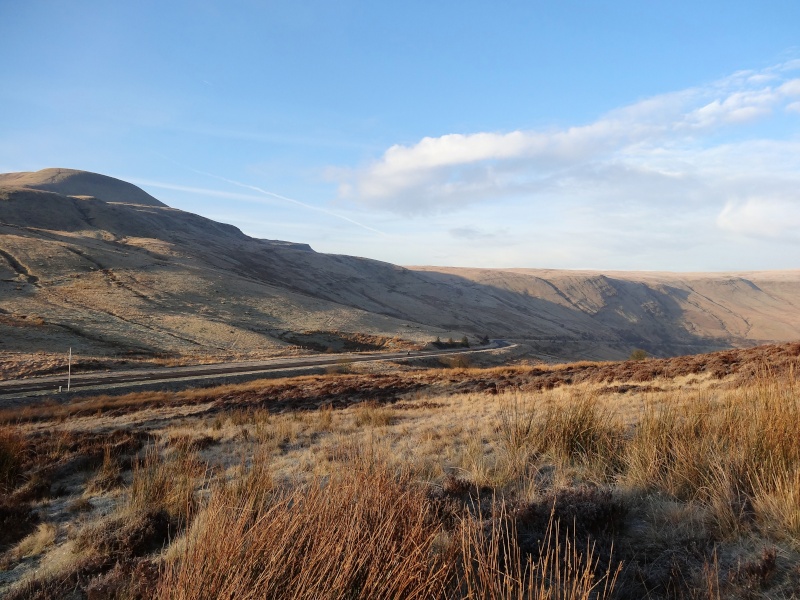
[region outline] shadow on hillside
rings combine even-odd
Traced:
[[[528,343],[535,348],[554,350],[557,355],[564,345],[590,352],[600,350],[604,346],[622,358],[626,358],[634,348],[640,348],[655,356],[674,356],[719,350],[732,347],[730,339],[710,338],[695,334],[687,330],[683,321],[684,312],[677,300],[684,300],[690,295],[688,291],[669,286],[663,286],[668,292],[641,283],[599,275],[586,279],[590,284],[603,289],[605,305],[588,310],[576,305],[551,282],[537,277],[535,282],[553,289],[563,303],[558,303],[523,292],[518,292],[477,282],[452,274],[425,271],[417,273],[434,284],[455,291],[450,293],[456,304],[464,298],[464,294],[457,293],[463,289],[475,290],[476,294],[497,299],[503,307],[522,320],[531,319],[538,325],[542,320],[551,326],[551,332],[537,337],[535,328],[525,329],[496,321],[486,324],[494,328],[489,333],[494,337],[504,337]],[[462,323],[456,321],[445,325],[452,328],[464,327]]]
[[[688,291],[662,285],[657,287],[601,275],[576,277],[571,283],[587,289],[570,296],[549,280],[529,275],[521,292],[452,274],[429,271],[415,271],[378,261],[347,256],[327,255],[248,238],[233,228],[187,213],[152,207],[115,206],[99,201],[68,199],[59,203],[70,207],[69,231],[90,224],[120,236],[129,235],[157,238],[171,243],[177,252],[191,260],[196,273],[201,274],[203,265],[243,277],[258,285],[266,285],[410,323],[526,343],[537,352],[561,358],[625,358],[637,347],[657,356],[680,355],[729,348],[733,340],[707,337],[687,330],[679,302],[688,298]],[[43,238],[64,243],[91,265],[90,269],[139,268],[124,257],[135,252],[156,264],[146,266],[151,269],[183,261],[139,246],[126,245],[122,239],[102,240],[87,236],[84,241],[52,230],[40,233]],[[221,298],[208,295],[196,300],[214,308]],[[270,322],[270,314],[259,315],[262,324]],[[251,317],[248,327],[259,327]],[[50,193],[43,203],[54,202]],[[235,297],[237,290],[228,290]]]

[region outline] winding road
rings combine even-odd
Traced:
[[[89,390],[102,392],[113,387],[172,382],[179,382],[189,387],[195,382],[222,375],[255,375],[278,370],[297,369],[357,362],[377,362],[411,358],[428,357],[485,352],[514,345],[504,340],[492,340],[490,344],[477,347],[405,352],[382,352],[329,355],[318,355],[303,357],[279,358],[260,361],[241,362],[105,372],[76,374],[71,377],[70,392]],[[64,394],[67,386],[67,375],[60,375],[0,381],[0,400],[29,396],[59,393],[59,387]]]

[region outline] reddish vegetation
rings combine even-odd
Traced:
[[[37,557],[70,540],[73,560],[55,575],[16,580],[8,598],[171,598],[246,597],[254,589],[271,597],[359,597],[420,597],[461,597],[465,589],[482,590],[469,597],[508,598],[512,591],[542,584],[540,597],[589,598],[659,598],[797,597],[796,568],[799,410],[794,383],[800,363],[800,342],[671,359],[472,369],[413,369],[383,374],[333,373],[178,392],[155,392],[89,398],[6,410],[0,417],[12,425],[0,426],[0,569],[35,568]],[[442,475],[427,484],[432,444],[394,470],[373,447],[361,444],[350,424],[412,444],[440,428],[436,413],[415,415],[411,408],[448,408],[447,394],[477,394],[458,404],[498,407],[497,420],[438,439],[463,451],[463,459],[442,461]],[[718,411],[693,402],[625,424],[581,388],[548,406],[514,405],[516,398],[538,399],[538,393],[513,394],[497,403],[487,395],[509,390],[533,391],[587,382],[606,393],[715,386]],[[293,488],[270,471],[271,458],[301,451],[329,474]],[[109,423],[70,430],[69,415],[108,415],[193,404],[193,411],[167,411],[178,428],[164,430],[161,418],[147,413],[119,424],[126,428],[103,431]],[[230,472],[196,453],[217,444],[226,445],[216,458],[252,454],[251,466],[225,484]],[[492,449],[498,465],[487,477],[484,464],[470,467],[471,438]],[[276,416],[272,413],[344,407],[364,403],[352,412]],[[390,428],[397,419],[433,421],[419,434],[414,426]],[[585,594],[549,593],[568,588],[570,577],[587,585]],[[193,534],[164,554],[163,550],[189,526]],[[27,554],[41,530],[55,536]],[[402,400],[403,416],[377,405]],[[53,426],[26,427],[22,421],[49,419]],[[286,431],[297,423],[303,436]]]
[[[597,369],[587,380],[595,382],[637,382],[650,381],[659,376],[670,378],[689,375],[710,374],[717,379],[736,374],[739,381],[749,381],[762,374],[782,375],[797,367],[800,354],[800,341],[777,345],[768,345],[745,349],[729,350],[706,354],[684,356],[665,359],[656,359],[641,361],[630,361],[619,363],[609,363]]]
[[[145,392],[116,397],[77,398],[67,405],[43,405],[10,409],[0,412],[0,422],[10,423],[99,413],[118,415],[137,411],[147,407],[193,405],[213,402],[210,412],[244,409],[266,408],[273,412],[313,410],[323,407],[343,408],[364,401],[391,403],[405,398],[453,393],[497,393],[510,390],[533,391],[586,382],[606,385],[600,393],[625,393],[633,391],[659,391],[659,386],[648,383],[660,377],[671,379],[679,376],[708,375],[715,379],[733,376],[726,386],[750,381],[761,375],[781,376],[800,366],[800,342],[664,359],[614,362],[591,362],[484,369],[433,369],[385,374],[332,374],[259,381],[220,388],[198,389],[181,392]]]
[[[800,342],[665,359],[600,363],[575,363],[563,365],[509,368],[448,370],[434,369],[416,372],[395,374],[353,374],[333,376],[312,376],[266,383],[258,388],[231,392],[217,399],[217,408],[224,409],[228,403],[247,408],[266,407],[277,412],[288,410],[308,410],[330,405],[336,409],[367,400],[392,403],[415,393],[495,393],[512,389],[531,391],[584,382],[618,384],[607,388],[607,392],[652,391],[658,387],[637,385],[661,377],[709,374],[717,380],[732,374],[740,380],[750,380],[760,374],[783,375],[800,362]]]
[[[633,385],[652,381],[660,377],[672,379],[681,376],[710,374],[715,380],[734,375],[737,382],[749,381],[763,374],[781,376],[800,366],[800,342],[778,345],[768,345],[747,349],[729,350],[706,354],[683,356],[673,358],[615,362],[575,363],[556,366],[538,366],[527,369],[507,369],[503,375],[496,376],[494,381],[488,381],[482,376],[473,379],[477,387],[497,387],[498,391],[511,387],[526,390],[550,389],[562,385],[587,382],[592,383],[615,383],[619,385],[609,387],[608,391],[626,392],[631,390],[646,391],[659,389],[652,386]]]
[[[392,402],[429,386],[431,380],[422,380],[406,375],[354,375],[316,376],[304,378],[300,386],[296,380],[288,380],[256,390],[232,393],[219,399],[216,404],[222,409],[229,400],[243,408],[267,407],[276,412],[282,412],[288,410],[307,410],[330,406],[334,408],[341,408],[364,401]]]

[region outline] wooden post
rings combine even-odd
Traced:
[[[68,369],[68,378],[67,391],[70,391],[71,381],[71,357],[72,355],[71,350],[71,346],[69,350]]]

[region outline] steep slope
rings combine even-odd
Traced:
[[[59,351],[70,346],[85,354],[112,354],[222,356],[276,351],[290,344],[281,339],[298,330],[343,329],[350,331],[370,331],[392,337],[399,332],[401,324],[356,308],[341,306],[290,289],[268,278],[257,279],[238,261],[238,255],[262,256],[280,252],[290,264],[294,254],[313,253],[307,245],[249,239],[236,228],[163,206],[119,203],[17,187],[0,189],[0,351]],[[425,339],[436,333],[426,330]]]
[[[308,245],[249,238],[236,228],[168,207],[131,184],[100,175],[61,168],[36,172],[0,175],[0,352],[61,352],[71,346],[86,354],[128,354],[194,357],[258,356],[286,349],[301,331],[324,331],[330,340],[343,332],[361,332],[424,342],[436,336],[487,335],[523,342],[534,354],[564,358],[619,358],[638,346],[658,355],[684,354],[764,342],[800,339],[800,272],[728,274],[601,273],[572,271],[405,268],[368,259],[316,253]]]

